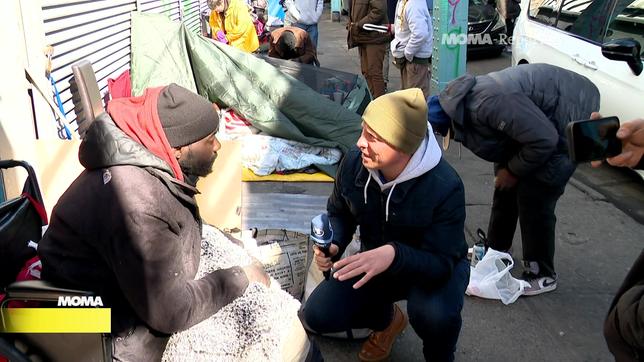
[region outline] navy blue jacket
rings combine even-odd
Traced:
[[[389,214],[386,222],[386,204],[390,189],[382,191],[376,182],[367,183],[369,172],[362,164],[359,149],[354,149],[347,153],[340,166],[336,178],[334,190],[328,201],[327,209],[334,232],[334,241],[340,248],[340,256],[351,240],[357,225],[359,225],[362,250],[371,250],[389,243],[394,246],[396,253],[393,263],[385,273],[410,280],[416,280],[428,286],[438,286],[448,280],[456,263],[467,256],[467,246],[464,235],[465,210],[464,189],[461,179],[451,166],[443,159],[433,168],[420,176],[396,185],[389,200]],[[367,185],[367,202],[365,203],[365,185]]]

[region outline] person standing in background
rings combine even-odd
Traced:
[[[323,8],[323,0],[284,0],[284,7],[286,12],[284,20],[285,26],[295,26],[307,31],[316,49],[318,45],[318,22],[321,16]]]
[[[520,0],[497,0],[497,8],[506,25],[507,42],[505,50],[507,52],[511,52],[511,41],[516,20],[519,14],[521,9],[519,5]]]
[[[259,47],[259,41],[256,30],[249,12],[249,8],[245,1],[241,0],[208,0],[208,6],[212,10],[210,15],[209,22],[211,33],[213,39],[223,43],[228,44],[241,50],[251,53],[256,51]]]
[[[389,64],[391,60],[390,51],[389,52],[390,45],[390,41],[387,44],[387,50],[385,54],[383,65],[383,77],[385,85],[385,93],[388,89],[389,77]],[[397,0],[387,0],[387,16],[389,24],[393,24],[394,23]]]
[[[390,33],[383,33],[375,31],[368,31],[363,28],[364,24],[385,25],[388,23],[387,14],[387,6],[385,0],[352,0],[350,18],[347,25],[348,35],[347,43],[349,49],[357,46],[360,58],[361,71],[367,82],[373,98],[377,98],[385,93],[385,85],[383,75],[383,63],[385,55],[387,51],[387,44],[391,38]]]
[[[391,43],[390,47],[394,62],[401,72],[401,89],[420,88],[427,100],[430,93],[429,85],[430,73],[429,65],[431,60],[433,39],[432,32],[432,19],[429,13],[426,0],[399,0],[396,7],[394,26],[394,39]]]

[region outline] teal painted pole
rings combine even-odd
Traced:
[[[341,12],[340,14],[341,8],[341,0],[331,0],[331,17],[332,21],[340,22],[341,20]]]
[[[466,57],[467,37],[468,15],[468,0],[435,0],[433,12],[433,42],[432,65],[432,73],[430,89],[431,94],[438,94],[452,80],[464,74],[466,70]]]

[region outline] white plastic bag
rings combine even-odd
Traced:
[[[524,289],[530,285],[526,282],[512,277],[509,271],[513,268],[514,263],[510,254],[498,251],[490,248],[485,255],[482,260],[477,263],[475,267],[471,267],[470,280],[465,294],[490,299],[499,299],[506,305],[514,302],[520,296],[524,293]]]

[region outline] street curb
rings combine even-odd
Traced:
[[[569,184],[588,196],[595,201],[608,201],[607,197],[603,194],[594,189],[590,186],[577,179],[573,176],[569,181]]]

